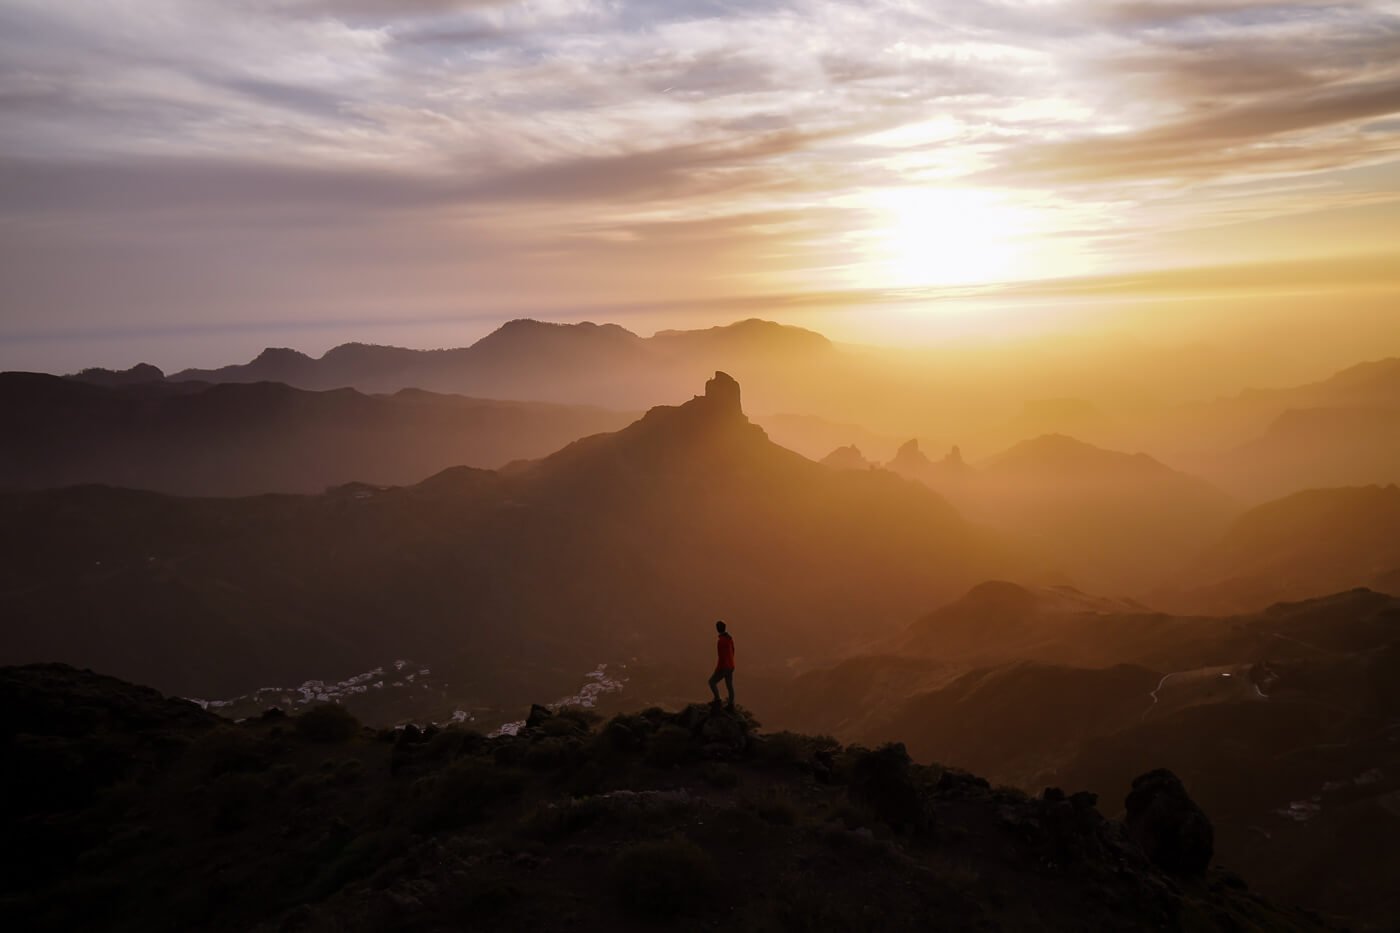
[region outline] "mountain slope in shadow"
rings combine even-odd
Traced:
[[[903,637],[871,654],[798,677],[778,714],[803,731],[830,731],[842,740],[876,744],[897,735],[917,759],[953,762],[1030,791],[1052,783],[1104,793],[1148,769],[1165,766],[1183,777],[1216,821],[1221,858],[1275,896],[1288,896],[1364,929],[1384,929],[1398,905],[1391,883],[1400,863],[1393,841],[1394,802],[1400,791],[1400,679],[1400,598],[1361,589],[1228,617],[1172,616],[1063,589],[988,583],[919,621]]]
[[[0,669],[0,705],[7,772],[20,790],[0,817],[6,836],[0,890],[8,920],[35,932],[100,926],[114,931],[168,929],[283,931],[447,929],[578,931],[726,926],[752,930],[882,929],[974,931],[1128,929],[1309,933],[1326,929],[1316,918],[1253,896],[1232,872],[1211,868],[1211,825],[1174,776],[1158,771],[1132,782],[1124,821],[1103,818],[1092,795],[1050,790],[1033,798],[953,768],[915,765],[897,744],[872,751],[790,733],[763,734],[748,714],[691,707],[619,715],[604,724],[583,710],[534,707],[521,733],[490,738],[462,728],[373,732],[333,705],[289,717],[275,710],[236,724],[144,688],[59,665]]]
[[[227,696],[315,677],[333,681],[402,658],[435,658],[434,672],[479,698],[508,695],[508,683],[542,683],[544,667],[569,686],[601,662],[638,658],[703,666],[714,652],[707,632],[715,618],[729,619],[753,657],[777,670],[895,630],[922,606],[945,599],[1006,560],[935,493],[882,471],[835,472],[771,443],[742,413],[737,382],[718,373],[703,394],[680,406],[657,408],[623,431],[579,440],[543,460],[515,464],[499,472],[454,468],[412,487],[382,489],[353,484],[319,495],[190,500],[94,486],[0,497],[5,537],[0,593],[4,660],[58,659],[106,669],[191,696]]]
[[[0,488],[31,489],[97,483],[177,494],[218,496],[316,492],[353,481],[384,485],[414,483],[455,464],[495,469],[515,460],[542,456],[579,437],[623,427],[635,416],[597,408],[475,399],[405,389],[388,396],[371,396],[349,389],[313,392],[268,382],[241,384],[165,383],[62,379],[41,374],[5,373],[0,374],[0,430],[7,439],[6,455],[0,459]]]

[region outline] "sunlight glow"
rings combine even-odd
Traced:
[[[1017,279],[1033,274],[1030,238],[1045,224],[1033,209],[1012,204],[1003,195],[975,189],[913,188],[878,192],[866,199],[876,219],[865,244],[868,284],[898,287],[974,284]]]

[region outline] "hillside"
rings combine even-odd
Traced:
[[[1400,565],[1400,487],[1390,485],[1309,490],[1252,508],[1242,516],[1180,576],[1178,584],[1152,596],[1156,603],[1190,611],[1234,612],[1258,609],[1272,602],[1310,598],[1356,587],[1369,586],[1393,592]]]
[[[1390,407],[1322,407],[1287,410],[1274,420],[1260,436],[1243,445],[1222,453],[1208,469],[1222,484],[1250,502],[1262,502],[1306,489],[1400,483],[1400,398]]]
[[[330,705],[290,718],[276,711],[236,724],[144,688],[58,665],[0,669],[1,742],[15,794],[0,817],[6,836],[0,900],[9,921],[34,932],[99,927],[115,931],[165,929],[290,931],[448,929],[607,931],[656,928],[803,931],[862,929],[958,931],[1123,929],[1317,931],[1319,920],[1259,899],[1233,872],[1211,868],[1212,827],[1171,774],[1157,771],[1121,788],[1129,812],[1122,823],[1099,815],[1094,796],[1049,789],[1033,798],[952,768],[912,764],[897,744],[872,751],[788,733],[761,734],[750,716],[691,706],[673,714],[656,708],[602,722],[582,711],[534,708],[519,735],[491,738],[460,728],[373,732]]]
[[[543,456],[580,437],[622,427],[635,416],[597,408],[475,399],[406,389],[387,396],[370,396],[351,389],[311,392],[269,382],[231,384],[127,382],[123,380],[62,379],[41,374],[0,373],[0,428],[7,440],[5,456],[0,457],[0,488],[32,489],[84,484],[104,484],[183,495],[228,496],[270,493],[313,493],[354,481],[379,485],[412,484],[454,465],[498,468],[512,461]]]
[[[933,492],[882,471],[836,472],[775,445],[742,414],[738,383],[718,373],[703,394],[680,406],[656,408],[621,432],[585,438],[544,459],[497,472],[455,468],[409,488],[347,486],[319,495],[190,500],[93,486],[0,497],[3,555],[0,565],[0,654],[6,662],[61,660],[100,668],[189,696],[216,698],[317,678],[332,682],[402,659],[433,659],[444,719],[455,709],[519,701],[523,689],[561,696],[601,662],[704,665],[712,649],[705,632],[715,618],[729,619],[754,655],[775,671],[894,631],[909,618],[1005,565],[1005,559]]]
[[[1082,589],[1119,594],[1142,594],[1170,579],[1223,531],[1234,510],[1228,496],[1204,481],[1172,469],[1147,455],[1105,450],[1064,435],[1047,435],[1024,441],[971,467],[963,461],[958,447],[936,463],[923,454],[915,441],[907,442],[886,468],[935,489],[972,520],[984,523],[1009,537],[1039,564],[1041,578],[1058,578]]]
[[[1173,616],[1072,591],[989,582],[917,622],[902,638],[828,669],[808,672],[794,682],[773,714],[795,728],[868,744],[897,738],[916,759],[952,762],[1029,791],[1050,784],[1087,788],[1103,795],[1144,770],[1164,766],[1183,776],[1217,824],[1220,856],[1271,896],[1288,896],[1364,930],[1393,930],[1400,903],[1394,896],[1396,801],[1400,788],[1400,598],[1359,590],[1228,617]]]

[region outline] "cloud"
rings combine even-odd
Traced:
[[[869,0],[686,0],[663,4],[626,0],[132,0],[119,9],[38,0],[6,0],[0,7],[0,206],[12,243],[45,243],[45,272],[26,279],[43,302],[12,291],[4,316],[17,319],[68,301],[77,317],[196,301],[202,270],[225,291],[216,313],[234,316],[250,301],[287,311],[392,299],[405,280],[423,284],[425,302],[543,300],[539,263],[559,269],[558,303],[665,300],[669,289],[715,295],[730,272],[752,290],[839,293],[866,251],[879,248],[879,210],[891,192],[920,186],[985,188],[1043,219],[1044,235],[1111,262],[1147,237],[1217,224],[1224,215],[1299,214],[1336,201],[1346,171],[1400,157],[1400,14],[1392,2],[1096,2],[1089,0]],[[109,274],[124,264],[159,263],[163,252],[181,256],[186,270],[165,270],[171,290]],[[59,281],[65,242],[77,277],[92,270],[106,286],[81,294]],[[256,286],[221,254],[248,249],[271,270]],[[662,272],[638,275],[639,256]],[[1266,186],[1298,183],[1283,197]],[[343,255],[361,265],[345,274]]]

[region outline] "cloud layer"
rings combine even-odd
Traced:
[[[315,321],[569,312],[574,308],[878,288],[895,252],[904,275],[919,244],[891,243],[891,227],[943,244],[957,237],[898,208],[905,191],[968,191],[1012,219],[1003,234],[1018,278],[1117,273],[1136,267],[1200,262],[1191,244],[1222,225],[1272,223],[1282,231],[1221,260],[1253,261],[1395,247],[1378,241],[1400,216],[1400,2],[1202,2],[706,0],[661,4],[603,0],[132,0],[119,4],[0,0],[0,262],[10,287],[0,311],[0,339],[282,318]],[[1372,208],[1325,248],[1307,237],[1314,214]]]

